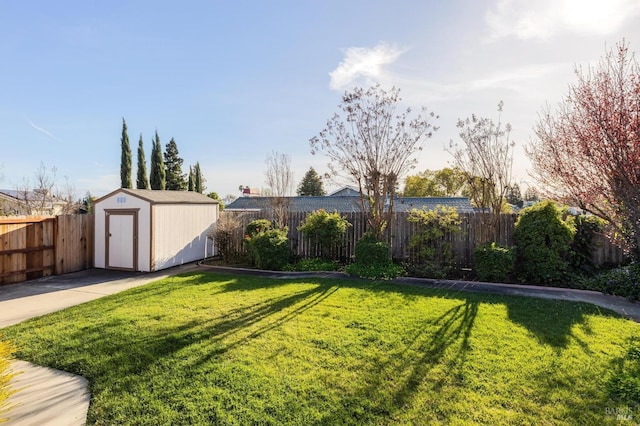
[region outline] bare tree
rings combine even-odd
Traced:
[[[401,178],[417,164],[416,154],[422,149],[422,144],[437,128],[432,125],[431,119],[438,117],[432,112],[428,114],[425,108],[414,118],[410,120],[411,108],[401,112],[397,111],[401,100],[400,89],[394,88],[386,92],[379,84],[368,89],[356,88],[344,94],[339,108],[343,115],[337,113],[327,121],[327,127],[310,140],[312,154],[323,152],[330,160],[328,165],[332,175],[345,177],[359,188],[361,210],[367,217],[370,230],[380,239],[392,215],[395,195]]]
[[[472,203],[481,210],[490,212],[490,226],[496,242],[500,231],[500,216],[507,191],[512,182],[513,149],[515,145],[510,139],[511,125],[507,123],[503,128],[501,117],[504,102],[500,101],[498,105],[498,121],[496,125],[491,119],[478,117],[474,115],[464,120],[458,120],[457,126],[460,130],[461,145],[451,141],[448,151],[454,158],[453,163],[455,167],[462,171],[465,177]]]
[[[534,165],[533,174],[549,196],[571,203],[606,220],[613,226],[612,235],[621,237],[628,250],[636,259],[640,259],[640,69],[634,55],[629,53],[627,44],[623,41],[607,53],[596,66],[584,69],[576,67],[577,83],[570,86],[569,93],[552,113],[548,107],[540,113],[538,121],[534,128],[537,138],[527,146],[526,153]]]
[[[294,177],[291,168],[291,159],[289,155],[273,151],[267,155],[266,160],[267,168],[265,173],[266,181],[265,181],[269,188],[271,195],[270,203],[273,217],[276,227],[283,229],[287,224],[289,209],[289,200],[286,198],[292,194],[294,185]]]
[[[208,232],[208,237],[214,241],[217,247],[217,250],[225,263],[229,263],[233,254],[233,243],[235,239],[242,239],[242,218],[243,214],[237,215],[233,212],[227,212],[223,211],[216,222]]]
[[[75,196],[75,187],[71,185],[66,177],[64,183],[61,187],[57,185],[57,168],[54,166],[48,170],[42,161],[34,174],[34,182],[26,178],[16,187],[17,197],[25,214],[30,215],[42,215],[69,214],[75,212],[78,206],[78,202]]]

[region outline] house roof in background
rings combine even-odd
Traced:
[[[14,199],[17,201],[42,201],[42,195],[34,191],[15,190],[5,189],[0,189],[0,194]],[[56,198],[48,195],[44,196],[44,201],[53,203],[56,202]]]
[[[424,208],[433,209],[439,205],[450,207],[455,207],[459,213],[473,213],[475,210],[467,197],[399,197],[395,199],[394,208],[397,211],[410,211],[415,208],[418,209]]]
[[[293,213],[306,212],[311,212],[321,209],[331,212],[336,211],[342,213],[350,213],[360,212],[359,197],[355,197],[350,195],[344,196],[332,196],[284,197],[289,203],[289,211]],[[464,197],[397,197],[394,203],[394,211],[401,212],[411,211],[413,208],[419,209],[423,208],[432,209],[439,205],[455,207],[459,213],[472,213],[474,210],[468,198]],[[225,210],[269,210],[272,201],[277,197],[242,197],[235,200],[226,206]]]
[[[343,186],[343,187],[327,195],[330,196],[359,196],[359,190],[351,186]]]

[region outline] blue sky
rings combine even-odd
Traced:
[[[308,140],[319,132],[337,108],[342,92],[356,85],[365,86],[378,82],[387,87],[398,86],[405,103],[415,107],[424,106],[439,115],[440,130],[426,141],[417,171],[447,167],[451,158],[443,148],[457,138],[456,121],[473,113],[497,119],[497,102],[504,100],[503,120],[512,124],[516,150],[515,173],[524,184],[529,181],[523,147],[533,136],[532,127],[541,108],[557,103],[575,80],[574,66],[592,64],[624,37],[633,51],[640,52],[640,4],[635,0],[587,1],[583,0],[389,1],[171,1],[0,1],[0,177],[0,187],[11,189],[33,179],[37,166],[56,167],[60,184],[66,176],[80,198],[87,191],[99,196],[119,187],[121,119],[126,118],[134,157],[138,139],[142,133],[148,160],[156,128],[164,146],[173,136],[186,165],[200,161],[208,191],[238,195],[239,184],[264,188],[265,157],[272,151],[290,154],[297,183],[311,165],[320,173],[327,171],[326,158],[311,155]],[[330,189],[343,182],[325,183]]]

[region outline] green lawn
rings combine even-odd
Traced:
[[[167,279],[5,329],[3,334],[18,345],[17,357],[85,376],[90,382],[92,395],[89,424],[415,424],[616,424],[615,413],[637,409],[611,393],[611,385],[633,341],[640,338],[640,325],[588,304],[445,291],[358,280],[319,279],[285,280],[197,272]]]

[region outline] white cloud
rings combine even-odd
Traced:
[[[383,42],[372,48],[366,48],[356,47],[348,48],[345,52],[345,57],[335,70],[329,73],[330,77],[330,88],[334,90],[340,90],[346,87],[359,78],[363,77],[369,80],[376,80],[383,74],[383,66],[395,62],[400,55],[405,51]]]
[[[549,80],[555,81],[559,75],[570,73],[573,65],[569,63],[560,62],[554,63],[532,64],[478,75],[473,78],[461,78],[449,83],[430,81],[419,79],[392,79],[392,84],[402,88],[402,97],[411,102],[422,103],[426,101],[431,102],[449,101],[478,96],[478,92],[488,92],[493,93],[504,90],[508,91],[522,98],[537,98],[546,94],[538,88],[549,84]]]
[[[640,2],[632,0],[538,0],[534,2],[527,0],[498,0],[497,4],[485,14],[485,20],[490,29],[490,40],[494,40],[504,37],[515,36],[520,39],[548,39],[563,33],[607,35],[616,32],[627,21],[640,15]]]
[[[44,134],[50,138],[56,140],[56,141],[60,141],[60,139],[58,138],[50,132],[45,129],[41,128],[31,121],[28,122],[29,126],[38,131]]]

